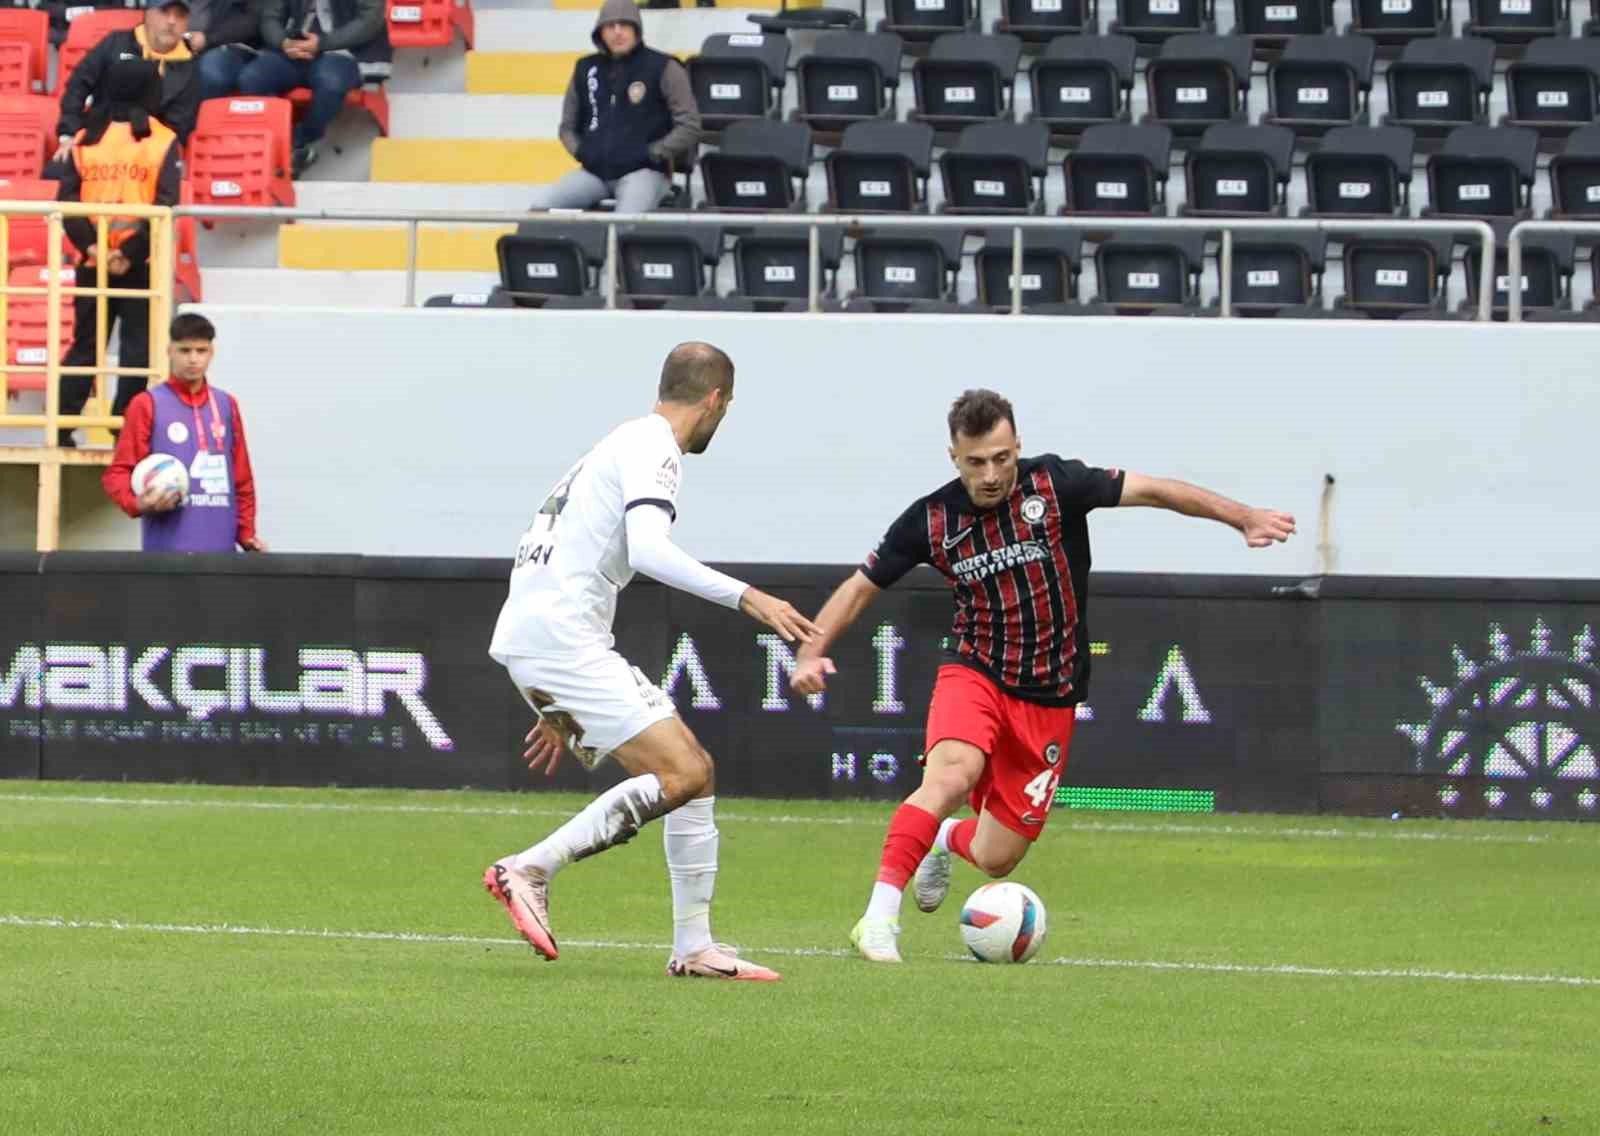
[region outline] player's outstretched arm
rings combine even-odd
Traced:
[[[1204,488],[1174,479],[1148,477],[1131,471],[1126,473],[1120,505],[1160,507],[1189,516],[1218,521],[1236,529],[1243,535],[1248,547],[1259,548],[1286,541],[1296,530],[1295,519],[1291,514],[1282,511],[1250,507]]]
[[[836,673],[836,668],[826,653],[828,648],[862,613],[881,591],[858,569],[835,590],[816,617],[817,634],[797,652],[795,668],[791,675],[791,688],[801,694],[814,694],[824,690],[827,676]]]

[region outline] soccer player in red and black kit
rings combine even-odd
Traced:
[[[930,564],[951,581],[955,592],[953,635],[947,661],[939,670],[927,721],[923,781],[891,819],[870,903],[849,937],[866,960],[899,963],[898,919],[904,887],[914,874],[918,908],[933,912],[950,887],[950,852],[994,878],[1007,876],[1043,829],[1069,751],[1077,704],[1086,696],[1090,655],[1085,613],[1089,550],[1086,513],[1100,507],[1154,506],[1231,525],[1253,549],[1284,541],[1296,530],[1292,515],[1251,507],[1183,482],[1094,467],[1050,454],[1021,459],[1012,405],[993,391],[974,389],[957,398],[949,413],[950,453],[959,477],[915,503],[892,524],[878,548],[832,595],[816,618],[822,634],[801,647],[790,683],[799,694],[819,693],[836,667],[826,655],[828,645],[856,619],[876,595],[918,564]],[[949,816],[967,799],[978,816],[957,821]]]

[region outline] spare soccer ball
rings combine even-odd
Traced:
[[[964,903],[960,916],[961,934],[966,946],[980,961],[995,963],[1024,963],[1034,956],[1045,938],[1047,926],[1045,908],[1037,894],[1024,885],[1009,880],[982,885]]]
[[[182,498],[187,499],[189,491],[189,477],[183,462],[172,455],[163,453],[152,453],[143,459],[134,467],[131,477],[131,488],[135,496],[141,496],[150,488],[162,493],[175,488]]]

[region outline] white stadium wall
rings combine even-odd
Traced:
[[[1109,512],[1092,521],[1097,568],[1113,571],[1308,574],[1320,569],[1318,518],[1327,473],[1335,477],[1328,532],[1332,569],[1354,575],[1589,577],[1600,563],[1594,484],[1600,399],[1592,328],[1265,321],[758,316],[723,314],[266,309],[218,306],[205,309],[220,327],[215,381],[240,395],[257,472],[262,536],[280,551],[506,557],[547,488],[612,424],[648,410],[663,353],[682,339],[706,339],[728,350],[740,369],[734,409],[708,453],[688,462],[676,537],[705,560],[835,564],[858,560],[902,507],[949,477],[943,413],[965,386],[990,385],[1014,400],[1025,447],[1199,482],[1246,501],[1294,511],[1302,533],[1288,548],[1250,553],[1231,531],[1170,516]]]

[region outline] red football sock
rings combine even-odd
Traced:
[[[976,865],[971,852],[971,844],[979,825],[976,817],[962,819],[952,827],[946,839],[949,850],[968,862]]]
[[[877,881],[902,890],[932,846],[941,822],[934,815],[921,808],[907,803],[900,806],[893,815],[884,844]]]

